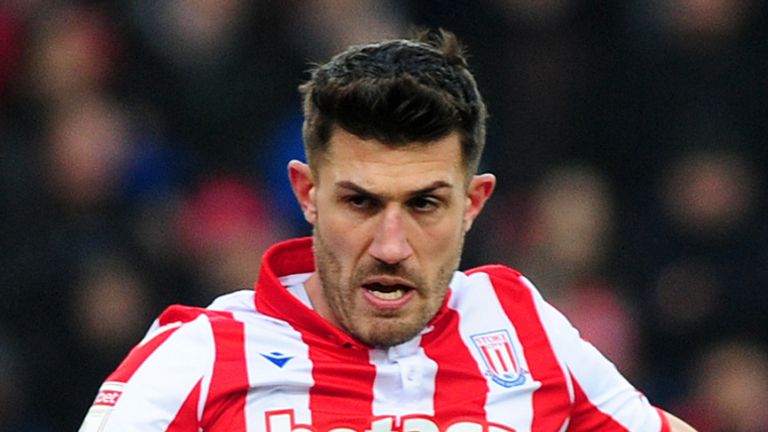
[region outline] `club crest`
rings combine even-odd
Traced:
[[[521,385],[526,381],[525,372],[517,356],[509,334],[507,330],[498,330],[470,336],[472,340],[487,368],[486,373],[495,383],[507,388]]]

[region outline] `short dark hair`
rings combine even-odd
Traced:
[[[325,152],[333,129],[337,126],[364,139],[375,139],[393,146],[416,142],[428,142],[440,139],[455,131],[459,133],[461,140],[463,163],[469,174],[473,174],[477,169],[485,142],[486,108],[458,40],[452,33],[440,29],[436,32],[422,32],[412,39],[399,39],[351,47],[311,70],[311,79],[299,87],[303,100],[304,120],[303,133],[305,149],[310,163]]]

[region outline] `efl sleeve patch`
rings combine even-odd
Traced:
[[[107,381],[101,387],[78,432],[101,432],[103,429],[112,411],[122,395],[125,384],[120,382],[113,382]]]

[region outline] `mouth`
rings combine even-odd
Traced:
[[[372,278],[363,283],[365,297],[376,307],[388,309],[400,307],[408,301],[414,294],[416,290],[414,285],[407,281],[397,278]]]

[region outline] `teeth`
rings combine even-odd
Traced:
[[[385,300],[396,300],[402,297],[404,294],[403,290],[399,289],[391,292],[384,292],[373,290],[369,291],[376,297]]]

